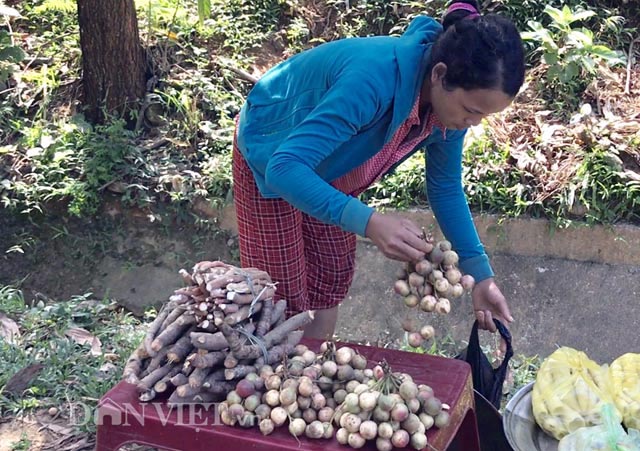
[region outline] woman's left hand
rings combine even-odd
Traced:
[[[472,301],[475,315],[480,329],[496,332],[497,328],[493,320],[495,318],[499,320],[508,327],[513,320],[506,299],[496,284],[493,278],[489,278],[476,283],[472,291]]]

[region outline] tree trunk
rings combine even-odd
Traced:
[[[145,93],[146,75],[146,67],[144,51],[139,39],[137,19],[134,0],[77,0],[82,56],[83,84],[85,112],[87,118],[94,123],[102,123],[110,113],[131,120],[127,113],[137,107],[137,102]]]

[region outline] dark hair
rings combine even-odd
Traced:
[[[505,93],[513,97],[517,94],[524,80],[525,65],[523,44],[519,33],[512,21],[505,17],[497,14],[477,15],[465,9],[454,9],[444,15],[442,22],[444,30],[433,46],[431,53],[430,70],[439,62],[445,63],[448,69],[443,83],[446,89],[462,88],[467,90],[474,89],[500,89]],[[455,1],[473,6],[479,12],[479,8],[475,0]]]

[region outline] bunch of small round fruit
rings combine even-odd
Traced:
[[[230,426],[236,425],[247,428],[258,426],[263,435],[271,435],[278,427],[287,426],[289,433],[295,437],[306,437],[310,439],[330,439],[335,437],[338,443],[357,449],[375,444],[376,451],[390,451],[394,449],[410,447],[417,450],[429,448],[427,433],[432,428],[445,428],[450,422],[450,406],[442,402],[431,386],[416,382],[409,373],[393,371],[389,363],[384,360],[377,363],[370,361],[356,349],[344,344],[328,341],[321,344],[318,354],[303,344],[296,345],[293,354],[281,363],[262,366],[238,381],[235,387],[219,405],[221,422]]]
[[[410,309],[419,308],[422,312],[437,313],[446,316],[451,310],[451,301],[461,296],[467,291],[471,291],[475,282],[471,275],[463,275],[458,267],[459,257],[448,240],[443,240],[435,242],[432,236],[425,234],[424,238],[429,248],[424,258],[416,262],[407,263],[404,267],[399,270],[394,287],[395,292],[403,297],[404,304]],[[435,334],[435,328],[429,324],[418,326],[417,315],[411,315],[404,319],[402,323],[403,328],[408,334],[408,344],[413,347],[420,347],[424,341],[432,338]]]

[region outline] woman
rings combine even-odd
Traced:
[[[294,56],[269,70],[251,91],[239,115],[233,159],[234,193],[238,219],[241,266],[262,268],[278,283],[277,293],[289,302],[289,313],[316,309],[315,319],[305,330],[305,337],[331,338],[337,319],[337,307],[346,295],[354,274],[356,234],[369,238],[388,258],[414,262],[426,254],[420,228],[410,220],[378,212],[356,199],[359,194],[419,149],[426,148],[426,186],[430,205],[442,230],[460,256],[460,269],[476,278],[472,301],[480,327],[495,332],[494,317],[508,323],[513,320],[504,296],[494,282],[492,269],[474,226],[461,182],[463,139],[467,128],[510,105],[524,80],[524,54],[519,34],[510,20],[497,15],[480,16],[475,0],[451,4],[441,24],[426,16],[415,18],[401,37],[352,38],[327,43]]]

